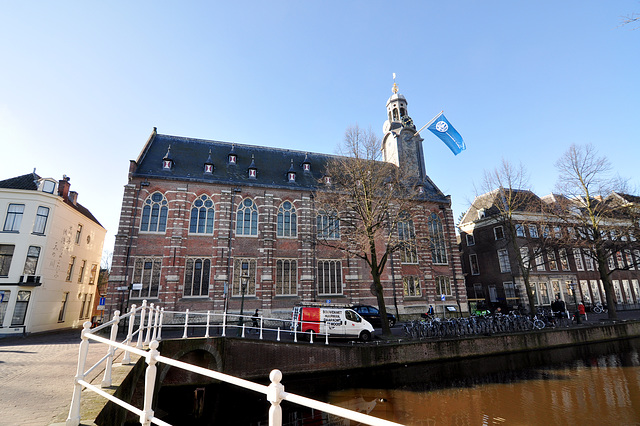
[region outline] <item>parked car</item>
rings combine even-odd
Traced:
[[[355,311],[374,326],[377,327],[381,327],[382,325],[380,315],[378,308],[372,306],[364,305],[356,305],[351,308]],[[387,319],[391,328],[396,324],[396,317],[392,314],[387,312]]]

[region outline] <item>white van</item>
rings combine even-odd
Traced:
[[[331,337],[349,337],[358,338],[362,341],[367,341],[371,340],[374,329],[372,325],[357,313],[351,309],[340,307],[318,306],[297,306],[293,308],[292,319],[292,328],[299,331],[311,334],[327,334]]]

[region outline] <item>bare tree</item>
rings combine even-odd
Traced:
[[[549,233],[542,230],[548,228],[545,217],[542,213],[543,204],[539,197],[530,191],[528,173],[522,164],[516,166],[502,158],[501,164],[492,170],[484,172],[481,189],[483,195],[478,196],[474,202],[476,210],[484,209],[486,215],[503,227],[505,248],[510,246],[512,250],[511,256],[515,258],[519,273],[522,278],[531,312],[535,311],[535,297],[530,281],[530,275],[533,267],[544,261]],[[532,232],[532,226],[536,233],[536,237],[526,238],[526,231]],[[543,226],[539,235],[537,227]],[[536,260],[535,265],[532,259]]]
[[[619,194],[624,194],[626,187],[625,181],[612,175],[612,167],[606,157],[600,156],[592,145],[572,145],[557,162],[556,166],[560,173],[557,188],[567,197],[555,206],[556,214],[570,227],[575,228],[579,237],[571,244],[581,246],[585,254],[592,257],[597,266],[604,287],[610,319],[617,319],[614,290],[611,275],[616,270],[635,268],[637,260],[630,256],[631,261],[624,262],[623,253],[638,248],[638,242],[636,236],[638,231],[637,206],[624,200]]]
[[[640,22],[640,14],[636,13],[632,13],[632,14],[622,17],[621,27],[622,26],[631,24],[635,24],[639,22]],[[636,26],[632,29],[634,30],[640,28],[640,27]]]
[[[338,249],[349,256],[361,259],[367,264],[373,280],[372,289],[376,296],[381,317],[383,334],[391,335],[389,324],[384,320],[387,314],[381,277],[391,255],[412,243],[410,239],[402,239],[398,237],[397,227],[399,222],[403,222],[412,205],[412,195],[416,193],[410,178],[405,180],[399,168],[392,164],[381,160],[380,141],[371,130],[366,131],[355,126],[346,130],[344,142],[340,150],[340,157],[335,157],[326,165],[326,175],[331,178],[331,184],[316,192],[315,198],[318,208],[324,210],[326,221],[318,221],[317,240],[320,244]]]

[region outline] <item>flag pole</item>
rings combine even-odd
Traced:
[[[442,111],[438,114],[413,135],[414,137],[416,136],[423,130],[430,125],[439,117],[443,114],[443,111]]]

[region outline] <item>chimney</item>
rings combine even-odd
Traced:
[[[77,203],[77,200],[78,194],[76,191],[69,191],[68,198],[70,202],[74,205],[78,204]]]
[[[63,175],[63,179],[59,181],[58,190],[58,194],[62,197],[64,201],[67,201],[69,197],[70,179],[67,175]]]

